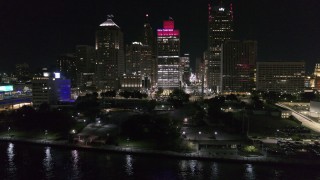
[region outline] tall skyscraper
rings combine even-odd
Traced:
[[[171,19],[164,21],[163,25],[163,29],[158,29],[157,32],[157,70],[157,84],[158,88],[169,89],[179,88],[181,86],[179,70],[180,50],[180,31],[174,28],[174,21]]]
[[[149,16],[150,15],[146,14],[146,19],[144,25],[143,37],[143,41],[142,42],[144,46],[143,50],[144,54],[147,58],[144,58],[142,63],[141,64],[141,72],[144,77],[150,79],[150,86],[154,86],[156,84],[157,76],[157,65],[156,61],[157,57],[157,52],[156,41],[153,30],[149,22]],[[151,57],[148,56],[151,55]]]
[[[96,51],[97,55],[96,68],[97,84],[99,88],[111,90],[120,88],[119,79],[125,72],[124,50],[123,41],[123,34],[119,26],[112,21],[111,16],[105,21],[105,22],[101,24],[96,32]]]
[[[75,52],[76,60],[76,65],[78,70],[77,77],[77,83],[78,87],[89,86],[93,84],[94,78],[93,80],[95,69],[95,51],[94,47],[86,45],[77,45],[76,48],[76,54]]]
[[[229,40],[225,41],[222,47],[222,54],[221,59],[222,57],[221,65],[222,69],[221,74],[222,72],[221,78],[222,77],[221,85],[222,89],[221,89],[223,93],[241,93],[250,92],[254,90],[255,86],[254,77],[255,79],[255,68],[257,56],[257,41],[247,41]]]
[[[213,6],[209,3],[208,8],[208,48],[204,55],[205,65],[205,77],[206,87],[215,91],[220,91],[221,89],[220,84],[221,86],[221,47],[224,41],[232,39],[233,35],[233,16],[232,3],[230,6],[230,10],[221,5]]]

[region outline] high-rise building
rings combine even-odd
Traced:
[[[76,48],[76,54],[75,52],[76,60],[76,65],[78,70],[77,75],[77,85],[80,87],[85,86],[89,86],[93,85],[94,79],[93,80],[95,69],[95,51],[94,47],[86,45],[77,45]]]
[[[29,65],[26,63],[22,63],[20,64],[16,64],[16,73],[15,73],[18,80],[18,81],[22,81],[24,82],[30,80],[31,76],[30,78],[30,72]]]
[[[76,56],[75,58],[74,54],[62,54],[64,55],[60,55],[57,60],[57,66],[60,73],[61,71],[62,76],[63,76],[66,78],[71,80],[71,83],[72,87],[77,87],[77,79],[78,70]]]
[[[304,91],[305,67],[305,62],[292,62],[278,61],[276,62],[257,62],[257,77],[256,82],[257,90],[268,91],[272,91],[286,93],[298,93]]]
[[[96,32],[96,54],[97,52],[96,68],[97,84],[99,88],[103,89],[112,90],[120,88],[119,77],[121,77],[125,72],[124,50],[123,43],[123,34],[119,26],[112,21],[110,16],[105,22],[101,24]]]
[[[222,80],[220,86],[223,93],[241,93],[250,92],[254,90],[255,86],[254,77],[255,79],[255,68],[257,56],[257,41],[247,41],[229,40],[225,41],[222,47],[221,65],[222,69],[221,73],[223,74],[221,76]]]
[[[190,67],[190,58],[189,54],[184,54],[184,55],[180,57],[180,76],[181,76],[180,80],[183,84],[190,85],[190,80],[189,80],[191,72]]]
[[[179,88],[181,86],[179,69],[180,53],[180,31],[174,28],[174,21],[171,19],[164,21],[163,25],[163,29],[158,29],[157,32],[157,84],[158,88],[169,89]]]
[[[149,81],[144,84],[149,86],[141,86],[144,88],[150,88],[153,83],[154,85],[154,79],[155,73],[154,69],[155,63],[154,59],[152,56],[152,52],[149,46],[145,45],[140,42],[133,42],[132,44],[128,45],[127,44],[126,53],[126,75],[137,75],[141,77],[141,83],[144,79],[145,80]]]
[[[313,83],[314,89],[319,90],[320,90],[320,64],[318,63],[316,63],[314,73],[314,85]]]
[[[209,3],[208,8],[208,48],[204,55],[205,65],[205,77],[206,87],[215,91],[219,92],[221,89],[220,84],[221,86],[221,47],[224,41],[232,39],[233,35],[233,16],[232,3],[229,9],[221,5],[213,6]]]
[[[50,73],[46,72],[41,76],[33,77],[32,84],[32,98],[33,106],[37,107],[41,105],[43,103],[47,103],[51,105],[55,105],[60,103],[63,102],[70,102],[71,100],[71,81],[60,76],[60,73]]]

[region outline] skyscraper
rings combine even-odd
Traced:
[[[173,19],[163,21],[163,29],[157,29],[157,61],[158,59],[157,65],[157,84],[158,88],[169,89],[179,88],[181,83],[180,80],[179,70],[180,50],[180,31],[175,29],[174,28],[174,23]]]
[[[119,88],[119,78],[125,71],[124,51],[123,42],[123,34],[119,26],[112,21],[111,16],[105,21],[105,22],[101,24],[96,32],[96,51],[97,55],[96,68],[97,84],[99,88],[111,90]]]
[[[233,16],[232,3],[230,6],[230,10],[221,5],[218,5],[213,7],[210,3],[208,6],[208,48],[204,55],[205,65],[205,75],[206,87],[215,91],[220,91],[221,89],[220,84],[221,86],[221,49],[222,43],[226,40],[232,39],[233,33]]]
[[[229,40],[225,41],[222,47],[222,54],[221,59],[222,57],[221,65],[222,69],[221,74],[222,79],[221,84],[222,89],[221,89],[223,93],[242,93],[251,92],[255,87],[254,77],[257,54],[257,41],[247,41]]]
[[[95,51],[94,47],[86,45],[77,45],[76,48],[76,54],[75,52],[76,60],[76,65],[78,70],[77,77],[77,84],[79,87],[92,85],[93,81],[92,77],[94,76],[95,66]]]

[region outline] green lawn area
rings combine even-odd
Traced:
[[[274,117],[265,115],[248,115],[249,121],[249,135],[252,136],[274,136],[274,135],[277,130],[278,129],[282,129],[288,127],[293,127],[302,126],[297,123],[291,120],[287,119],[283,119],[279,117]]]

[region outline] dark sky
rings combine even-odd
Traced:
[[[171,16],[176,21],[176,26],[181,32],[182,53],[189,51],[193,62],[196,57],[202,56],[202,52],[206,49],[207,25],[207,0],[97,0],[30,0],[0,1],[0,71],[12,70],[15,63],[26,62],[35,68],[55,63],[56,57],[60,54],[74,51],[75,45],[80,44],[94,45],[95,31],[99,24],[106,20],[109,13],[115,16],[114,20],[121,28],[125,35],[125,42],[137,41],[141,35],[145,14],[149,13],[150,21],[154,29],[161,28],[163,20]],[[233,0],[236,39],[250,39],[258,41],[258,60],[305,60],[310,70],[320,56],[320,0]],[[213,0],[216,4],[221,1]],[[229,2],[232,0],[224,0]]]

